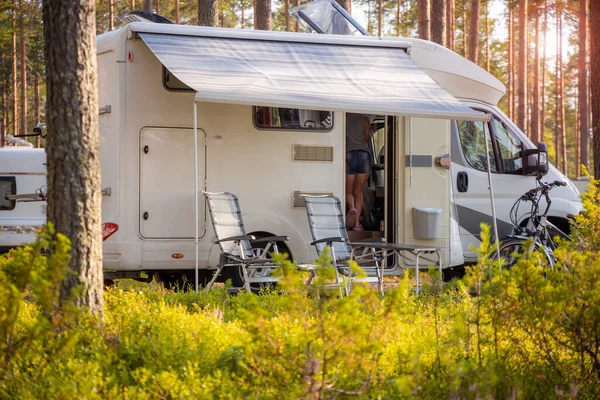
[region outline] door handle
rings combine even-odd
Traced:
[[[462,171],[457,173],[457,190],[462,193],[467,192],[468,188],[468,176],[466,172]]]

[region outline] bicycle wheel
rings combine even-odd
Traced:
[[[522,255],[527,252],[532,253],[536,251],[540,252],[545,260],[547,261],[547,265],[553,268],[554,264],[554,260],[553,257],[544,246],[537,242],[530,243],[528,239],[522,238],[511,238],[503,240],[500,244],[499,249],[497,253],[494,253],[494,259],[497,259],[497,254],[505,261],[504,268],[510,268],[516,264],[517,260],[517,255]]]

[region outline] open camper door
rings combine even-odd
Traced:
[[[397,243],[425,245],[442,248],[442,266],[449,266],[451,251],[451,207],[451,177],[449,168],[450,160],[451,121],[446,119],[406,117],[400,126],[398,146],[398,162],[399,168],[397,192],[397,213],[400,217],[397,224]],[[404,258],[398,261],[405,267],[413,267],[414,259]],[[420,265],[431,265],[426,262]]]

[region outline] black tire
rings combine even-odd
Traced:
[[[225,282],[230,279],[232,287],[242,289],[245,284],[242,269],[241,267],[227,267],[223,269],[221,280]],[[258,293],[262,290],[268,288],[273,287],[275,283],[264,282],[266,283],[253,283],[250,285],[252,293]],[[287,253],[291,260],[291,254],[285,242],[276,242],[279,253]],[[269,269],[258,269],[256,274],[265,274],[264,276],[269,273]],[[265,248],[268,243],[266,242],[255,244],[254,248]],[[272,236],[268,234],[253,234],[256,238]]]
[[[500,244],[498,253],[495,252],[492,256],[495,260],[499,252],[500,257],[504,259],[505,263],[503,267],[510,268],[515,265],[517,258],[513,255],[518,254],[524,254],[525,251],[532,251],[526,248],[528,243],[527,239],[517,238],[510,238],[502,241]],[[550,267],[553,267],[554,263],[553,257],[538,243],[533,243],[533,251],[538,251],[542,253],[547,262]]]

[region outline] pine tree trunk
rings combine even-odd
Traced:
[[[507,69],[507,100],[508,116],[511,120],[514,119],[513,108],[514,95],[513,86],[513,67],[514,63],[513,52],[513,10],[510,4],[510,0],[508,2],[509,13],[508,18],[508,41],[507,58],[508,62]]]
[[[19,18],[19,28],[20,72],[20,126],[19,130],[21,134],[28,134],[27,123],[27,66],[25,26],[23,4],[21,1],[21,10]]]
[[[152,12],[152,0],[144,0],[144,12]]]
[[[160,9],[159,0],[154,0],[155,8],[155,13],[160,15]]]
[[[175,20],[176,24],[180,24],[180,2],[179,0],[175,0]]]
[[[518,109],[518,127],[525,133],[527,126],[527,75],[528,53],[527,10],[527,0],[519,0],[519,66]]]
[[[271,0],[256,0],[256,7],[255,11],[256,17],[256,24],[255,29],[260,30],[271,30]]]
[[[4,50],[0,44],[0,107],[0,147],[4,147],[4,140],[6,133],[6,115],[7,111],[4,84],[5,86],[5,78],[4,61],[3,52]]]
[[[19,134],[18,129],[19,129],[18,118],[18,95],[17,56],[18,52],[17,49],[16,20],[13,16],[13,26],[14,28],[12,36],[12,74],[11,78],[12,96],[13,99],[12,104],[12,134],[15,135]]]
[[[486,40],[485,44],[486,52],[486,71],[490,72],[490,35],[489,14],[489,0],[485,0],[485,24]]]
[[[135,0],[131,0],[131,9],[132,11],[136,10],[136,2]]]
[[[426,40],[430,40],[430,22],[429,18],[430,14],[429,9],[429,0],[418,0],[418,10],[419,14],[418,31],[419,38]]]
[[[381,37],[382,35],[382,23],[383,13],[382,4],[382,0],[378,0],[378,37]]]
[[[590,2],[590,16],[589,20],[591,49],[590,54],[591,67],[590,72],[591,107],[592,115],[593,151],[594,175],[596,178],[600,177],[600,7],[592,7]]]
[[[560,7],[557,11],[557,38],[558,48],[557,59],[560,60],[559,64],[559,107],[560,129],[559,134],[561,157],[561,170],[566,176],[568,172],[567,153],[567,145],[566,134],[565,117],[564,94],[564,79],[563,75],[564,73],[562,60],[563,58],[562,36],[563,32],[562,25],[563,27],[562,18],[562,10]]]
[[[558,28],[558,11],[557,9],[556,22],[556,45],[555,70],[555,114],[554,133],[555,155],[555,166],[560,169],[560,157],[561,153],[560,144],[560,108],[559,103],[561,102],[560,95],[560,83],[559,79],[561,64],[561,58],[559,57],[560,35]]]
[[[217,20],[217,0],[198,0],[198,25],[203,26],[209,26],[213,27],[217,26],[218,21]]]
[[[540,79],[539,75],[540,69],[540,27],[541,25],[540,12],[539,8],[536,8],[535,21],[535,28],[536,32],[535,41],[534,69],[533,84],[533,100],[532,102],[533,106],[531,110],[531,124],[532,128],[530,137],[534,144],[537,144],[540,140],[540,87],[539,83]]]
[[[243,0],[241,3],[241,29],[244,29],[245,21],[245,5]]]
[[[589,164],[589,117],[587,65],[587,16],[588,0],[580,0],[580,8],[579,39],[578,94],[578,109],[580,125],[580,148],[579,157],[580,163],[587,168]],[[579,164],[576,164],[577,174],[579,177]]]
[[[446,44],[449,49],[454,51],[455,18],[455,0],[446,0],[447,7],[446,14],[447,21],[446,24]]]
[[[469,46],[468,59],[477,64],[478,64],[479,46],[479,28],[480,6],[480,0],[471,0],[471,11],[469,33]]]
[[[294,32],[298,32],[300,29],[300,24],[298,24],[298,21],[295,21],[294,24]],[[300,0],[292,0],[292,4],[294,7],[298,7],[300,4]],[[352,3],[350,3],[350,8],[352,8]],[[349,10],[348,12],[350,12]]]
[[[462,23],[463,33],[463,57],[468,58],[468,46],[467,17],[467,4],[469,0],[464,0],[463,5]]]
[[[351,14],[351,10],[352,6],[351,7],[352,1],[350,0],[336,0],[339,5],[343,7],[346,11]]]
[[[580,139],[581,141],[580,135],[580,131],[581,127],[580,124],[581,122],[579,113],[575,111],[575,116],[576,120],[574,133],[575,139],[575,163],[576,173],[575,175],[578,179],[580,176],[579,168],[580,164]],[[575,110],[578,110],[579,105],[578,97],[575,100]]]
[[[108,30],[111,31],[114,29],[114,0],[109,0],[108,2],[109,7],[108,11],[109,15],[108,14],[109,23]]]
[[[397,0],[396,17],[396,36],[401,36],[401,8],[402,0]]]
[[[47,116],[48,130],[47,151],[48,221],[53,223],[57,232],[65,234],[71,240],[71,258],[69,266],[72,273],[65,278],[61,290],[61,302],[67,302],[74,288],[82,286],[84,290],[76,295],[76,304],[89,307],[92,312],[101,317],[104,313],[102,255],[101,220],[100,210],[101,206],[98,121],[98,97],[96,47],[95,0],[44,0],[43,5],[47,86]]]
[[[40,96],[39,79],[39,75],[34,72],[33,82],[34,88],[34,126],[40,123]],[[36,135],[36,147],[39,148],[41,147],[41,137]]]
[[[432,0],[431,13],[431,18],[432,24],[431,28],[432,36],[432,41],[433,41],[445,47],[446,31],[446,7],[445,0]]]
[[[289,16],[290,0],[285,0],[284,3],[285,23],[285,29],[288,33],[290,30],[290,20]]]
[[[548,5],[546,0],[544,3],[544,13],[543,36],[543,49],[541,65],[542,80],[541,85],[541,96],[540,129],[540,141],[545,141],[545,132],[546,110],[546,81],[547,59],[546,55],[548,23]]]

